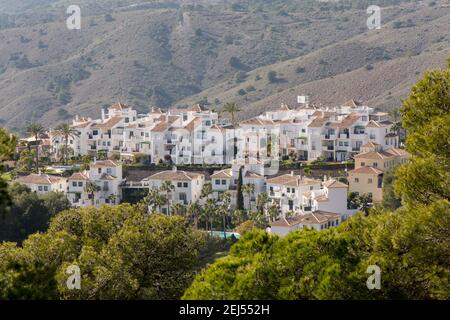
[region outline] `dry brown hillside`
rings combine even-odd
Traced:
[[[65,10],[69,2],[64,0],[24,0],[15,6],[11,1],[0,0],[0,124],[20,133],[29,122],[37,121],[47,126],[68,120],[75,114],[97,116],[100,107],[122,100],[144,113],[152,106],[180,106],[200,102],[218,109],[227,101],[237,101],[244,110],[241,117],[247,117],[285,101],[290,102],[299,94],[309,94],[314,102],[327,103],[356,98],[387,108],[396,106],[422,71],[428,68],[443,65],[449,55],[450,1],[416,1],[386,0],[382,13],[383,29],[369,31],[366,26],[365,0],[352,1],[360,5],[348,5],[346,1],[337,2],[254,0],[244,2],[223,0],[209,1],[139,1],[123,0],[79,1],[83,14],[82,30],[68,30],[65,26]]]

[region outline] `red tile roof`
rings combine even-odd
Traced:
[[[57,176],[54,176],[46,174],[28,174],[30,175],[20,177],[15,180],[15,181],[19,183],[30,184],[46,184],[48,185],[60,182],[61,180],[65,180],[65,178]]]

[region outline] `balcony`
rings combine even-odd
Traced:
[[[328,134],[322,134],[321,136],[322,140],[334,140],[336,139],[336,135],[334,134],[326,133]]]

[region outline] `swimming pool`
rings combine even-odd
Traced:
[[[232,237],[233,234],[235,238],[238,239],[240,238],[240,234],[235,232],[225,232],[225,237],[224,236],[224,232],[222,231],[209,231],[208,233],[212,236],[216,237],[220,237],[220,238],[224,239],[226,237],[227,239]]]

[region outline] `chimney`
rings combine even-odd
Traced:
[[[101,110],[101,118],[103,122],[105,119],[105,111],[102,107]]]
[[[327,175],[324,175],[323,181],[326,182],[328,179]]]

